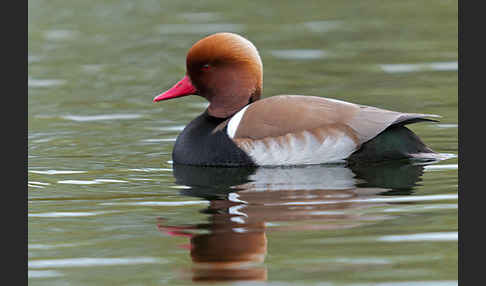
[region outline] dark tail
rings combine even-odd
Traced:
[[[389,160],[396,160],[414,158],[419,158],[423,160],[437,160],[438,154],[425,145],[417,135],[403,125],[421,121],[435,121],[435,120],[419,118],[412,119],[407,120],[391,126],[369,141],[363,144],[360,149],[355,152],[348,158],[348,162],[351,164],[359,162],[373,162]]]

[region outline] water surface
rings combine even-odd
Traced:
[[[363,2],[307,1],[236,2],[214,0],[205,2],[183,1],[29,1],[28,42],[28,264],[29,285],[183,285],[216,282],[256,285],[457,285],[457,201],[458,195],[457,120],[457,1],[367,1]],[[176,137],[188,122],[202,112],[208,105],[201,97],[188,97],[153,105],[152,98],[181,79],[185,70],[185,53],[194,42],[211,33],[219,31],[238,32],[251,40],[258,48],[264,64],[264,97],[280,94],[302,94],[328,97],[400,111],[438,114],[442,116],[440,123],[423,123],[410,126],[433,150],[450,155],[448,160],[426,164],[418,162],[397,162],[350,168],[340,165],[253,169],[196,168],[172,164],[171,152]]]

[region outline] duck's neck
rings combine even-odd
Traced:
[[[232,116],[224,117],[219,117],[211,115],[210,111],[209,110],[209,106],[208,109],[205,110],[202,115],[207,121],[213,123],[217,125],[229,119]]]
[[[204,96],[211,102],[207,110],[207,114],[212,117],[214,117],[222,119],[226,119],[232,116],[246,106],[260,99],[261,92],[261,88],[255,88],[254,90],[239,95],[221,96]]]

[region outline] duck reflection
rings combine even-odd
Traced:
[[[180,192],[184,195],[202,198],[209,201],[209,206],[201,212],[208,214],[209,222],[204,224],[172,226],[160,217],[158,226],[160,231],[177,236],[186,236],[190,238],[190,252],[193,263],[192,274],[192,281],[267,280],[267,271],[263,264],[267,251],[266,229],[291,231],[337,229],[348,228],[387,219],[386,215],[380,215],[366,210],[385,203],[375,203],[365,200],[380,195],[410,194],[418,183],[423,172],[423,165],[398,162],[390,162],[374,165],[348,167],[343,165],[319,165],[289,168],[207,168],[179,165],[174,165],[175,183],[191,187]]]

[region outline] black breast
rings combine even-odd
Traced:
[[[227,118],[218,118],[210,116],[205,112],[189,123],[177,138],[172,155],[174,163],[178,164],[208,166],[226,166],[230,167],[245,166],[254,166],[255,164],[250,157],[235,144],[227,135],[225,127],[215,132],[212,131]]]

